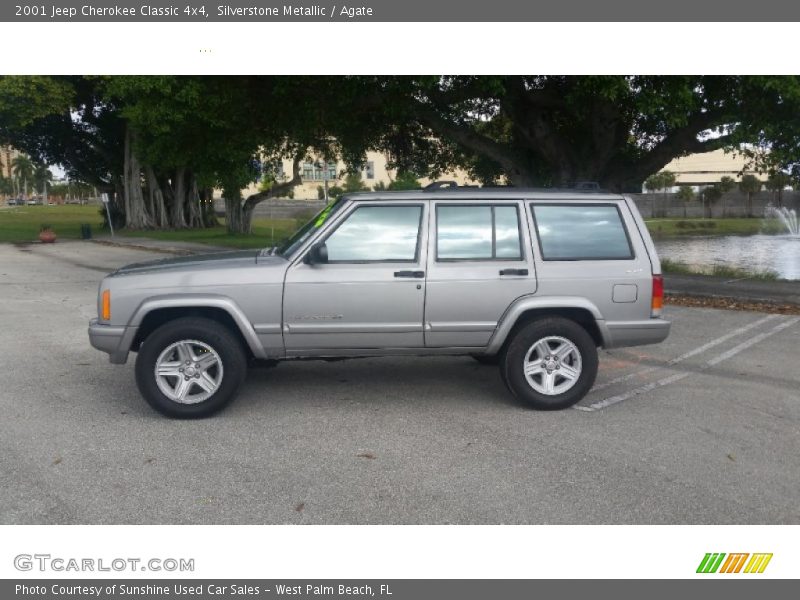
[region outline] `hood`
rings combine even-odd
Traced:
[[[122,267],[109,276],[119,276],[157,272],[172,271],[199,270],[221,268],[232,268],[240,266],[252,266],[256,264],[257,258],[261,250],[249,250],[235,251],[175,257],[131,264]]]

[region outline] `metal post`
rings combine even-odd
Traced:
[[[327,159],[321,166],[322,170],[322,174],[324,191],[324,199],[327,206],[329,201],[328,190],[328,166]]]
[[[114,237],[114,233],[112,221],[110,213],[109,204],[109,196],[106,192],[101,194],[101,199],[105,207],[107,215],[109,226],[111,233],[112,237]]]

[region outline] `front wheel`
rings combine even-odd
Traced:
[[[580,401],[590,390],[596,378],[598,366],[597,348],[593,339],[583,327],[571,320],[554,317],[534,321],[521,328],[510,342],[501,367],[505,380],[513,394],[531,407],[541,410],[556,410],[569,407]]]
[[[135,370],[137,385],[145,400],[154,408],[165,415],[176,418],[200,418],[209,416],[225,407],[236,395],[246,375],[247,357],[238,338],[224,326],[213,320],[202,318],[183,318],[166,323],[149,335],[142,344],[137,357]]]

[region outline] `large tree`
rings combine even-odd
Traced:
[[[147,176],[147,189],[170,198],[172,227],[196,226],[207,221],[207,214],[197,214],[193,207],[200,205],[209,212],[212,187],[221,188],[225,200],[227,229],[234,233],[250,233],[253,211],[260,202],[272,197],[284,196],[301,181],[301,166],[311,152],[332,156],[338,154],[339,143],[329,134],[324,121],[326,103],[314,92],[311,78],[296,77],[170,76],[118,76],[107,79],[107,95],[119,105],[126,124],[126,170],[134,174],[143,168]],[[277,178],[272,167],[285,158],[292,162],[291,174]],[[251,195],[243,198],[240,191],[251,183],[264,180],[267,184]],[[146,216],[151,201],[143,203]]]
[[[735,148],[744,143],[786,138],[785,148],[796,138],[781,130],[781,120],[800,111],[800,85],[798,77],[734,76],[517,76],[355,77],[344,88],[361,87],[358,93],[349,92],[373,137],[367,143],[391,151],[397,163],[422,173],[443,171],[449,164],[460,164],[485,181],[503,177],[513,185],[556,185],[579,181],[596,181],[611,190],[638,190],[644,180],[678,156],[724,148]]]
[[[124,215],[122,179],[124,148],[124,123],[117,108],[103,98],[99,85],[100,78],[75,76],[44,77],[40,76],[0,76],[0,143],[9,144],[31,156],[35,161],[61,166],[70,180],[84,182],[101,192],[110,193],[112,203],[112,215]]]

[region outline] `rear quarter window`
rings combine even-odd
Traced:
[[[634,257],[630,240],[619,210],[616,205],[586,204],[532,204],[531,208],[534,218],[540,252],[544,260],[626,260]]]

